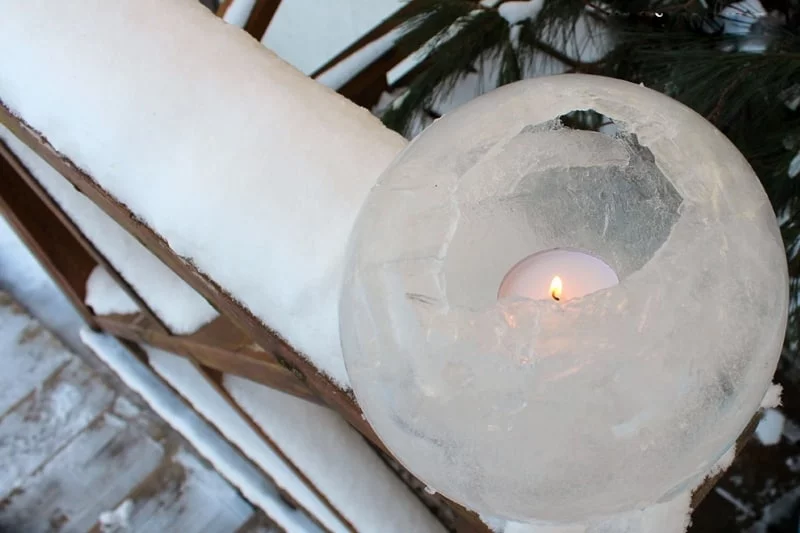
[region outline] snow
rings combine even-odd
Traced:
[[[757,32],[753,32],[753,26],[758,23],[760,19],[767,16],[767,12],[759,0],[744,0],[729,4],[723,8],[717,17],[717,22],[722,24],[722,33],[739,37],[736,42],[728,42],[721,45],[724,50],[752,53],[762,53],[770,43],[770,36]]]
[[[256,0],[233,0],[225,12],[222,18],[226,22],[241,28],[245,26],[255,5]]]
[[[767,390],[762,400],[760,407],[763,409],[778,407],[781,403],[781,399],[782,389],[781,385],[777,384],[771,384]]]
[[[79,329],[84,323],[83,319],[11,228],[5,219],[0,214],[0,289],[6,291],[23,307],[36,316],[47,329],[51,331],[74,353],[89,355],[89,351],[80,340],[78,333]],[[8,350],[7,355],[11,357],[14,352]]]
[[[68,354],[62,345],[54,340],[41,326],[38,321],[34,319],[23,310],[4,292],[0,290],[0,369],[0,416],[35,390],[49,375],[69,361]]]
[[[273,390],[242,378],[226,375],[223,380],[224,386],[239,405],[263,430],[283,452],[329,499],[358,531],[378,531],[382,533],[443,532],[444,528],[383,462],[360,435],[335,413],[327,409]]]
[[[317,0],[288,0],[281,3],[262,40],[263,44],[285,60],[306,74],[313,72],[380,23],[403,5],[404,0],[338,0],[334,2],[321,2]]]
[[[375,61],[392,48],[397,38],[401,36],[404,30],[401,26],[389,32],[358,50],[343,60],[326,70],[315,78],[318,82],[335,90],[339,89],[364,69]]]
[[[478,515],[483,523],[488,526],[491,531],[495,533],[502,533],[507,523],[505,519],[489,516],[483,515]]]
[[[517,24],[527,19],[534,20],[544,6],[544,0],[529,0],[527,1],[511,1],[505,2],[498,7],[498,13],[507,20],[509,24]]]
[[[142,397],[154,411],[186,438],[214,467],[219,473],[240,490],[244,497],[265,511],[270,518],[287,531],[292,532],[298,531],[311,532],[320,530],[301,512],[292,509],[282,500],[277,490],[263,476],[258,470],[240,456],[235,449],[194,412],[190,409],[142,363],[113,337],[82,328],[80,335],[83,340],[103,361],[115,371],[126,385]]]
[[[754,510],[739,499],[734,496],[728,491],[721,487],[715,487],[714,492],[737,508],[743,515],[748,516],[755,516]]]
[[[140,409],[134,404],[129,400],[123,396],[120,396],[115,400],[113,412],[118,415],[126,419],[132,418],[136,416],[140,413]]]
[[[345,388],[348,382],[339,343],[337,306],[346,243],[357,212],[380,173],[406,143],[367,112],[302,75],[234,27],[223,23],[194,0],[152,0],[88,1],[78,11],[68,3],[34,0],[8,4],[0,21],[0,47],[20,52],[0,56],[0,99],[137,216],[167,240],[174,251],[188,260]],[[48,39],[29,39],[32,25]],[[182,308],[180,316],[195,316],[197,306]],[[178,300],[173,290],[163,290],[167,300]],[[314,12],[331,20],[323,7]],[[283,2],[280,10],[301,2]],[[113,260],[120,269],[125,261]]]
[[[791,159],[788,169],[788,177],[792,178],[796,177],[800,172],[800,151]]]
[[[120,530],[120,529],[124,530],[128,528],[131,511],[133,510],[134,505],[132,500],[127,499],[114,510],[101,513],[98,520],[100,527],[100,531],[104,533]]]
[[[217,316],[216,311],[199,295],[91,201],[75,189],[67,180],[4,127],[0,124],[0,137],[39,183],[74,222],[81,231],[121,274],[151,308],[170,328],[175,333],[190,333]],[[90,304],[98,313],[126,311],[134,312],[139,308],[119,296],[120,291],[109,290],[109,283],[114,283],[106,272],[101,273],[93,272],[93,279],[88,279]],[[5,99],[5,93],[0,93],[0,99]]]
[[[327,506],[298,476],[263,438],[258,435],[223,397],[187,359],[149,346],[145,347],[151,367],[188,401],[194,409],[219,430],[225,438],[238,448],[245,455],[267,473],[277,486],[285,490],[302,507],[314,516],[330,531],[348,531],[347,527],[341,521]]]
[[[797,487],[783,495],[777,500],[764,508],[760,520],[752,525],[747,531],[747,533],[775,533],[777,524],[782,524],[795,515],[800,499],[800,487]]]
[[[679,494],[671,500],[642,509],[590,520],[586,522],[577,524],[561,524],[529,523],[510,521],[505,522],[501,520],[482,517],[483,521],[498,533],[685,533],[690,523],[690,513],[691,495],[688,491]]]
[[[719,20],[724,24],[723,32],[727,34],[738,35],[746,35],[750,33],[751,26],[761,18],[766,15],[766,11],[759,0],[744,0],[729,4],[722,9],[718,16]]]
[[[211,524],[219,524],[217,531],[221,533],[238,530],[253,515],[252,508],[224,479],[220,474],[203,463],[197,455],[192,453],[184,447],[180,447],[172,456],[173,464],[180,466],[185,474],[184,481],[181,485],[177,497],[178,508],[188,515],[193,517],[200,523],[194,524],[188,523],[184,525],[185,531],[209,530],[213,531]],[[175,518],[166,516],[162,517],[148,516],[143,525],[138,524],[131,529],[149,531],[167,531],[171,529],[179,530],[183,528],[175,527]],[[213,508],[216,504],[223,509],[223,514]],[[137,514],[149,514],[145,509],[139,509]],[[204,500],[193,496],[198,493],[205,496]],[[164,504],[154,502],[156,510]],[[201,525],[206,520],[206,524]]]
[[[585,525],[540,525],[517,522],[508,522],[501,531],[504,533],[586,533],[587,529]]]
[[[774,445],[779,443],[781,439],[784,427],[785,417],[778,409],[770,408],[765,411],[755,431],[756,436],[761,443],[766,446]]]
[[[706,478],[707,479],[727,470],[733,463],[736,457],[736,444],[730,447],[728,451],[720,457],[711,469],[710,469]]]
[[[370,111],[377,116],[381,116],[388,108],[394,108],[402,103],[403,99],[408,96],[407,87],[400,87],[390,91],[382,91],[375,105]]]
[[[787,418],[784,424],[783,432],[783,436],[792,444],[797,444],[800,440],[800,426],[791,420],[792,419]]]
[[[691,522],[691,493],[687,491],[678,495],[669,502],[657,504],[649,508],[632,513],[628,523],[630,528],[635,528],[638,520],[641,533],[684,533],[688,528]],[[606,529],[606,531],[626,531],[620,527],[619,529]]]
[[[118,314],[132,314],[139,311],[139,307],[111,276],[106,269],[98,265],[93,269],[88,278],[86,284],[86,293],[85,302],[97,315]]]

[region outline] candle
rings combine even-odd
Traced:
[[[583,296],[618,284],[619,280],[613,269],[600,259],[589,254],[575,250],[555,249],[536,253],[527,257],[512,267],[503,279],[498,292],[498,298],[519,297],[539,300],[544,299],[555,301],[563,301]]]

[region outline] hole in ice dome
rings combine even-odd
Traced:
[[[568,113],[561,115],[557,119],[563,127],[575,130],[593,131],[614,137],[620,133],[620,130],[613,119],[592,109],[574,110]]]
[[[452,304],[476,309],[494,305],[498,297],[513,296],[562,302],[615,285],[643,267],[666,242],[677,220],[683,199],[657,163],[654,154],[623,123],[589,109],[572,111],[547,121],[522,127],[517,134],[503,140],[501,145],[484,148],[484,155],[461,174],[453,197],[459,209],[447,211],[449,241],[441,265],[447,299]],[[528,275],[509,275],[515,268],[517,274],[532,269],[536,272],[543,252],[570,256],[566,263],[589,261],[597,263],[599,283],[582,284],[555,271],[536,281],[535,287],[520,286],[509,281],[527,279]],[[549,287],[557,275],[563,285],[563,297],[553,298]],[[497,289],[502,285],[515,288],[509,292]]]

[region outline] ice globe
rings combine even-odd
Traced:
[[[782,241],[768,198],[747,161],[719,131],[690,109],[655,91],[619,80],[583,75],[565,75],[522,81],[492,91],[447,114],[419,135],[383,173],[362,207],[351,241],[340,307],[340,327],[347,370],[359,405],[383,442],[407,468],[435,490],[477,512],[514,520],[575,521],[648,506],[698,484],[751,420],[771,382],[784,337],[788,302],[787,268]],[[577,112],[602,117],[604,122],[591,129],[575,119]]]

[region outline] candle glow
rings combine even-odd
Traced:
[[[556,275],[552,280],[550,286],[550,294],[555,301],[560,301],[562,293],[563,285],[562,281],[560,276]]]
[[[618,284],[619,280],[613,269],[600,259],[582,251],[565,249],[553,249],[535,253],[512,266],[503,279],[497,293],[497,298],[524,298],[562,302],[583,296]]]

